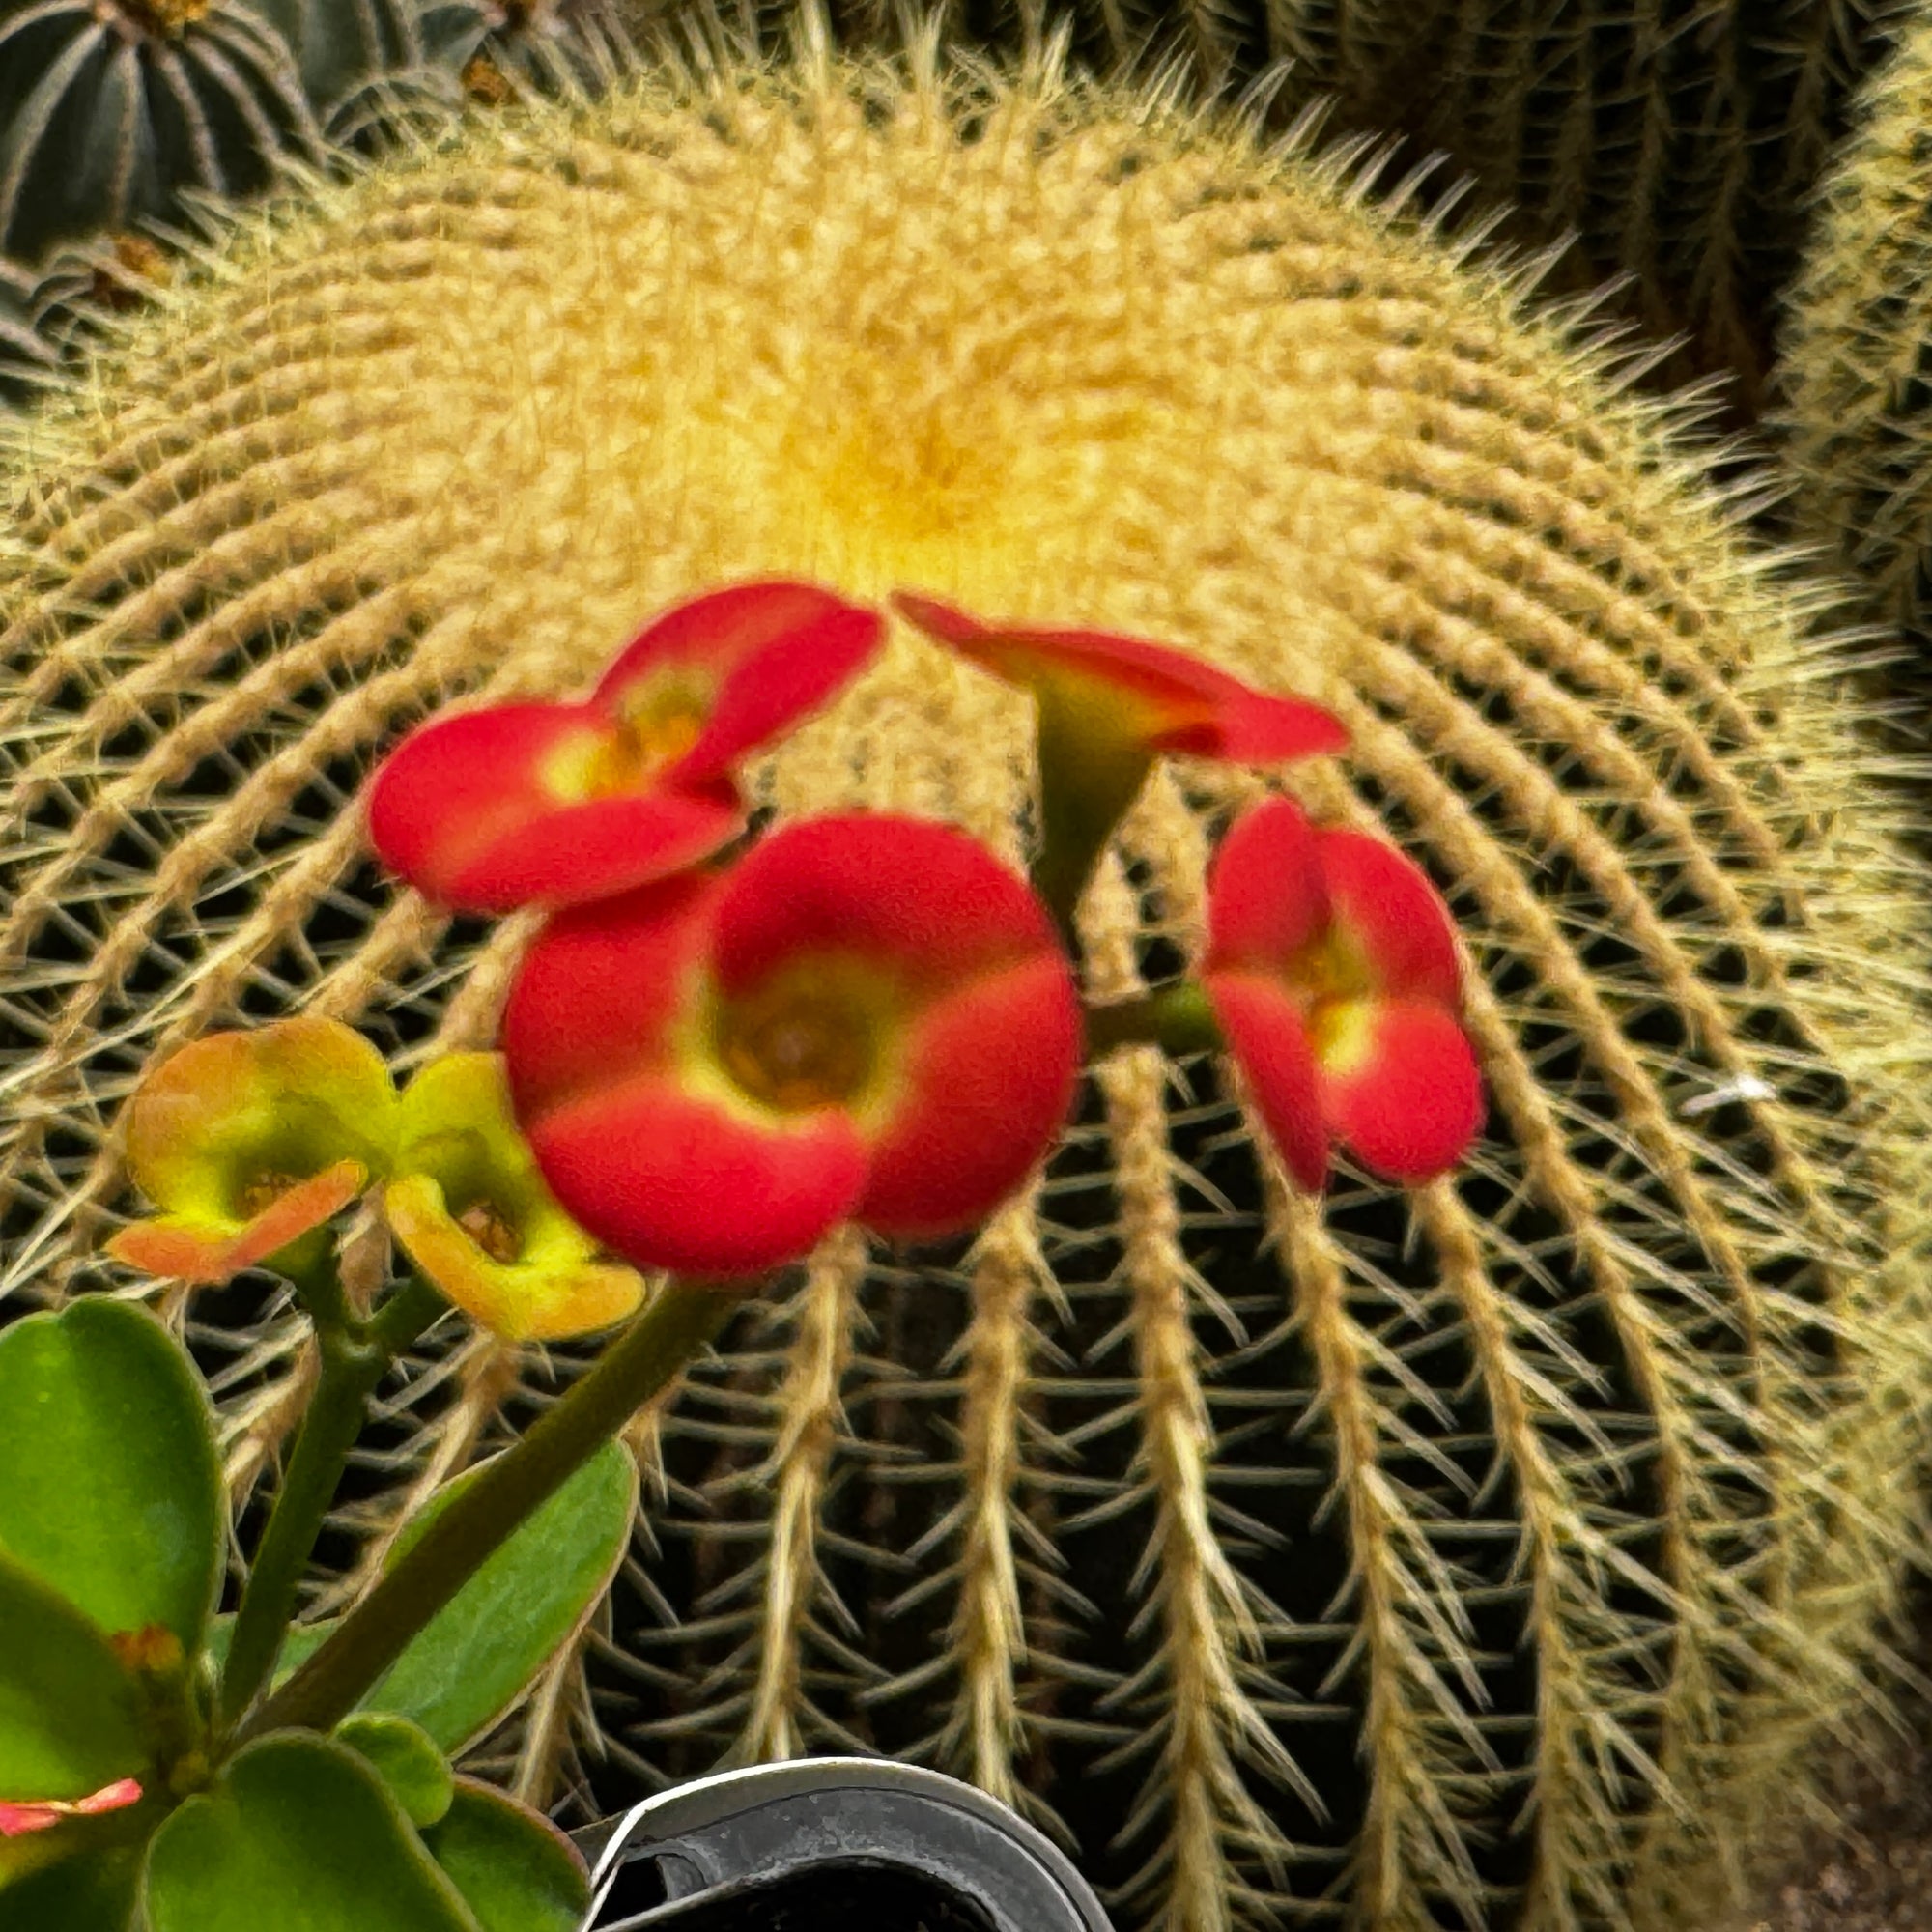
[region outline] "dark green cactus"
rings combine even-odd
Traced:
[[[61,241],[179,215],[182,190],[202,189],[227,198],[254,194],[270,185],[278,157],[319,158],[320,130],[286,43],[258,13],[235,0],[28,0],[0,24],[0,249],[36,261]]]
[[[0,407],[27,402],[57,361],[57,351],[41,327],[55,299],[44,278],[0,257]]]
[[[248,6],[273,27],[289,46],[299,70],[303,90],[332,144],[359,144],[399,112],[406,112],[428,99],[452,99],[455,90],[426,57],[419,0],[247,0]]]

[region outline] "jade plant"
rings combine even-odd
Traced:
[[[367,826],[380,858],[440,904],[538,919],[509,991],[498,1050],[433,1058],[399,1091],[380,1051],[343,1022],[314,1013],[192,1038],[148,1068],[123,1120],[128,1171],[153,1208],[107,1241],[112,1259],[187,1297],[258,1267],[281,1278],[312,1325],[318,1368],[284,1472],[229,1612],[220,1612],[229,1524],[210,1398],[170,1328],[137,1299],[90,1293],[0,1333],[0,1899],[36,1927],[169,1932],[270,1922],[298,1891],[312,1926],[419,1932],[565,1932],[588,1904],[582,1861],[544,1817],[451,1768],[593,1612],[625,1552],[639,1475],[623,1435],[743,1303],[852,1225],[890,1241],[969,1236],[1031,1180],[1066,1129],[1082,1065],[1136,1046],[1222,1051],[1253,1094],[1279,1185],[1321,1192],[1332,1139],[1393,1180],[1424,1183],[1459,1162],[1482,1124],[1481,1079],[1462,1024],[1458,939],[1425,872],[1391,846],[1269,797],[1233,824],[1212,873],[1204,958],[1135,999],[1082,1000],[1076,911],[1118,824],[1163,755],[1266,764],[1344,751],[1345,729],[1319,705],[1260,692],[1163,646],[1102,633],[992,626],[923,595],[896,599],[901,617],[1035,700],[1040,829],[1028,877],[957,826],[894,810],[825,812],[754,829],[738,766],[822,707],[869,665],[886,632],[882,614],[809,583],[756,581],[699,595],[647,625],[582,701],[491,704],[435,718],[404,739],[370,785]],[[611,1334],[591,1367],[510,1449],[445,1484],[397,1534],[381,1577],[339,1616],[302,1617],[305,1573],[374,1400],[405,1350],[452,1311],[510,1342]],[[371,1213],[393,1264],[353,1266],[347,1232]]]

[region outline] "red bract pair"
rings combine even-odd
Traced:
[[[1323,1185],[1331,1138],[1350,1148],[1370,1168],[1398,1181],[1424,1181],[1455,1165],[1479,1130],[1483,1110],[1480,1077],[1460,1019],[1460,968],[1448,909],[1419,867],[1381,841],[1346,830],[1316,831],[1293,802],[1274,798],[1243,817],[1225,838],[1209,876],[1209,943],[1201,977],[1216,1017],[1268,1131],[1294,1179],[1311,1191]]]
[[[639,634],[582,702],[502,704],[436,721],[409,737],[377,774],[368,803],[371,838],[385,863],[432,899],[452,909],[499,914],[531,903],[555,906],[595,900],[686,869],[720,849],[741,831],[745,815],[732,775],[734,765],[837,694],[874,654],[884,630],[879,615],[805,583],[771,582],[730,587],[679,606]]]
[[[547,1179],[570,1213],[621,1255],[699,1275],[747,1276],[801,1255],[837,1223],[855,1218],[888,1237],[932,1237],[973,1226],[1020,1184],[1052,1142],[1069,1107],[1080,1058],[1081,1015],[1068,965],[1046,914],[1025,884],[966,835],[939,823],[847,813],[784,826],[724,874],[689,875],[559,916],[536,942],[511,993],[502,1037],[518,1115]]]

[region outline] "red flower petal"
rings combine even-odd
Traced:
[[[1065,963],[1050,920],[1025,882],[968,835],[949,825],[887,814],[830,814],[783,826],[752,850],[732,870],[720,909],[714,969],[725,996],[739,994],[789,960],[810,954],[850,958],[891,970],[908,989],[942,989],[1043,954]]]
[[[851,1118],[834,1107],[813,1111],[780,1128],[740,1118],[716,1099],[687,1092],[668,1071],[610,1087],[526,1121],[526,1130],[549,1185],[568,1213],[613,1252],[640,1265],[724,1278],[752,1275],[799,1257],[855,1209],[866,1172],[865,1151]]]
[[[692,600],[652,622],[614,661],[596,688],[592,702],[610,714],[620,713],[628,697],[660,674],[687,669],[700,672],[714,686],[706,723],[690,750],[666,771],[668,782],[689,783],[724,775],[737,760],[816,708],[853,678],[877,649],[885,629],[880,615],[808,583],[777,581],[731,586]]]
[[[892,598],[895,609],[916,626],[1005,680],[1029,688],[1072,679],[1096,687],[1091,703],[1105,704],[1109,693],[1138,712],[1132,731],[1152,750],[1261,764],[1343,750],[1349,741],[1346,729],[1330,713],[1303,700],[1271,696],[1182,652],[1145,640],[1078,629],[991,627],[937,600],[900,591]]]
[[[1378,987],[1389,997],[1436,1003],[1452,1009],[1460,1003],[1461,975],[1450,914],[1433,884],[1414,862],[1386,842],[1350,831],[1327,831],[1316,835],[1320,865],[1335,923],[1346,930]]]
[[[1325,1018],[1318,1077],[1321,1112],[1331,1130],[1372,1169],[1397,1181],[1415,1182],[1435,1178],[1459,1161],[1481,1127],[1484,1112],[1480,1076],[1471,1047],[1452,1012],[1438,1004],[1391,1000],[1354,1003],[1350,1011]]]
[[[1231,828],[1214,856],[1208,882],[1208,945],[1204,967],[1209,972],[1231,966],[1278,970],[1326,929],[1330,909],[1321,870],[1318,837],[1298,806],[1285,798],[1272,798],[1247,812]]]
[[[477,912],[505,912],[527,903],[567,904],[612,895],[687,867],[730,840],[742,823],[742,810],[729,786],[669,787],[659,773],[642,776],[639,789],[602,797],[574,796],[576,772],[589,766],[615,735],[602,712],[587,705],[517,704],[490,708],[433,722],[407,738],[377,773],[369,798],[369,831],[378,853],[390,867],[439,904]]]
[[[526,953],[508,997],[500,1036],[515,1114],[527,1140],[534,1121],[610,1086],[668,1065],[675,1056],[675,1032],[703,978],[722,878],[687,874],[558,915],[543,929]]]
[[[1327,1171],[1327,1131],[1323,1123],[1315,1060],[1297,994],[1276,977],[1247,970],[1216,970],[1201,976],[1214,1013],[1264,1123],[1292,1177],[1308,1192],[1320,1190]]]
[[[906,1238],[949,1233],[973,1225],[1018,1188],[1052,1145],[1070,1109],[1081,1058],[1083,1018],[1065,961],[1055,948],[935,1002],[910,1022],[903,1080],[890,1122],[871,1149],[870,1168],[856,1216],[885,1236]]]

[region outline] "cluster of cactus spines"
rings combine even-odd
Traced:
[[[266,188],[280,157],[312,160],[320,154],[318,126],[284,41],[245,0],[28,0],[0,21],[0,248],[34,263],[59,242],[179,216],[183,190],[241,197]]]
[[[1844,569],[1873,619],[1915,645],[1920,674],[1932,669],[1932,12],[1918,6],[1900,22],[1898,48],[1863,90],[1859,125],[1824,184],[1804,272],[1794,288],[1782,323],[1778,423],[1781,459],[1799,481],[1793,508],[1798,528]]]
[[[0,404],[21,404],[43,388],[58,362],[58,353],[46,327],[48,319],[78,277],[54,277],[28,270],[0,256]]]
[[[1251,130],[1063,77],[1051,52],[1014,81],[941,73],[929,41],[907,67],[663,74],[422,143],[235,228],[42,412],[0,479],[14,515],[0,561],[0,1179],[8,1293],[57,1293],[127,1205],[113,1118],[150,1053],[213,1026],[304,1008],[358,1022],[401,1063],[490,1037],[527,920],[484,932],[393,889],[367,858],[356,795],[381,750],[452,693],[552,694],[582,684],[652,611],[734,576],[798,574],[866,599],[911,584],[992,614],[1097,624],[1170,640],[1343,715],[1355,750],[1293,781],[1318,817],[1381,830],[1431,868],[1464,932],[1491,1123],[1463,1173],[1409,1193],[1346,1170],[1322,1202],[1287,1189],[1210,1065],[1132,1051],[1099,1067],[1047,1173],[971,1244],[907,1257],[834,1238],[634,1433],[647,1471],[637,1555],[604,1614],[485,1761],[529,1795],[613,1808],[645,1781],[831,1744],[923,1756],[1058,1821],[1130,1926],[1214,1932],[1285,1911],[1374,1931],[1605,1932],[1696,1922],[1763,1822],[1804,1786],[1818,1735],[1879,1697],[1932,1354],[1932,1033],[1924,1026],[1923,894],[1860,775],[1861,724],[1818,592],[1745,541],[1670,403],[1645,398],[1583,310],[1533,311],[1530,269],[1378,197],[1357,154],[1264,151]],[[755,775],[780,813],[868,805],[952,819],[1018,859],[1030,787],[1025,702],[900,630],[874,671]],[[1095,990],[1124,990],[1197,951],[1211,839],[1263,780],[1179,768],[1156,776],[1082,911]],[[410,1498],[523,1422],[577,1364],[476,1342],[419,1373],[375,1445],[327,1602],[354,1594]],[[225,1407],[238,1509],[271,1464],[305,1361],[298,1323],[230,1300],[195,1312]]]
[[[1692,8],[1661,0],[966,0],[944,11],[948,42],[1011,55],[1037,49],[1064,14],[1078,57],[1101,72],[1179,63],[1196,90],[1230,93],[1264,80],[1278,126],[1320,99],[1328,101],[1330,133],[1406,135],[1409,161],[1443,151],[1437,192],[1467,173],[1490,201],[1509,209],[1509,238],[1537,247],[1575,236],[1551,284],[1580,291],[1625,277],[1617,306],[1658,335],[1688,338],[1654,373],[1663,387],[1696,375],[1728,374],[1731,413],[1747,419],[1758,412],[1770,364],[1773,304],[1798,264],[1806,200],[1846,124],[1850,94],[1888,47],[1897,7],[1864,0],[1717,0]],[[848,46],[897,41],[901,14],[873,0],[828,0],[834,37]],[[797,9],[758,7],[750,15],[779,46],[798,30]],[[671,10],[662,0],[630,0],[634,30],[652,34]],[[709,10],[735,26],[746,10],[713,0]]]

